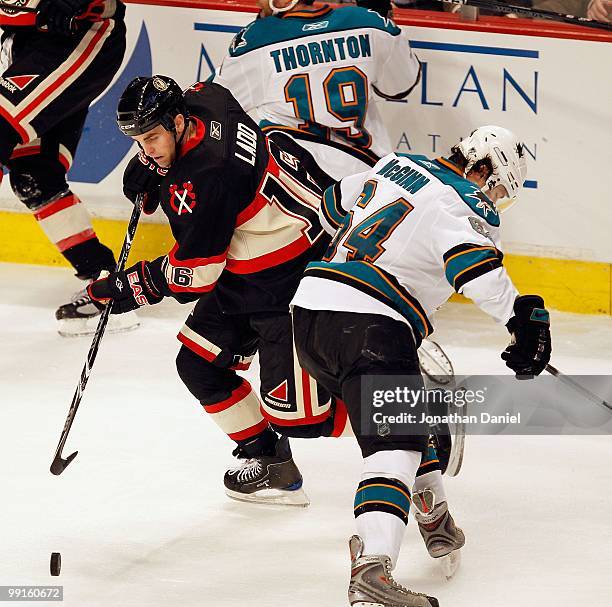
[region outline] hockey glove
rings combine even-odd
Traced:
[[[549,313],[544,307],[544,301],[540,296],[534,295],[518,296],[514,304],[515,315],[507,323],[507,327],[512,336],[511,342],[501,356],[507,366],[515,372],[518,379],[530,379],[541,373],[549,362],[552,349],[551,344]]]
[[[123,178],[123,193],[134,205],[139,193],[144,193],[143,210],[144,214],[152,214],[157,208],[160,202],[160,188],[161,182],[167,173],[167,169],[161,167],[153,160],[141,151],[130,160],[125,170]]]
[[[163,299],[163,295],[156,289],[152,281],[147,262],[142,261],[124,271],[116,272],[93,282],[87,288],[87,292],[96,306],[101,309],[112,299],[111,314],[122,314],[146,305],[152,305],[158,303]]]
[[[372,10],[380,14],[384,18],[390,17],[391,7],[391,0],[356,0],[356,4],[361,7]]]
[[[38,29],[46,28],[48,32],[63,35],[71,35],[78,31],[75,20],[79,15],[87,10],[93,0],[41,0],[37,8],[36,25]]]

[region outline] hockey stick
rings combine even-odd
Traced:
[[[79,451],[76,451],[64,459],[62,453],[88,381],[103,336],[110,316],[112,301],[104,309],[101,315],[78,383],[74,394],[60,439],[50,469],[51,473],[57,476],[61,474],[77,455]],[[117,272],[122,271],[125,267],[142,210],[143,195],[139,195],[137,199],[128,225],[126,234],[115,270]]]
[[[457,5],[463,5],[492,10],[502,13],[509,14],[515,14],[522,17],[546,19],[605,30],[612,31],[612,24],[598,21],[584,17],[579,17],[548,10],[540,10],[523,7],[505,3],[497,0],[439,0],[445,3]]]
[[[612,412],[612,405],[602,399],[574,380],[569,376],[562,373],[552,365],[548,364],[545,368],[547,372],[554,376],[562,382],[598,405],[606,408]]]

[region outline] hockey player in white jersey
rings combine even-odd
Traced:
[[[292,136],[312,153],[320,166],[336,179],[368,169],[393,149],[374,98],[401,99],[408,95],[420,78],[420,63],[412,51],[406,34],[387,16],[390,0],[379,2],[379,12],[358,6],[335,8],[325,5],[320,8],[311,8],[312,0],[257,0],[262,12],[259,18],[236,35],[225,58],[214,74],[214,81],[229,89],[244,109],[254,117],[266,134],[280,130]]]
[[[450,517],[440,473],[416,477],[422,458],[427,456],[427,432],[412,436],[364,432],[361,421],[362,409],[372,406],[361,402],[361,379],[368,375],[400,375],[412,378],[422,386],[417,357],[418,344],[433,331],[431,316],[455,291],[468,297],[511,332],[511,342],[501,356],[519,377],[532,377],[542,372],[551,355],[549,316],[541,296],[519,295],[504,267],[499,234],[500,218],[496,204],[515,198],[526,176],[523,147],[512,133],[498,126],[481,127],[453,148],[449,158],[429,159],[423,156],[389,154],[367,172],[347,177],[326,191],[320,212],[324,228],[336,234],[323,261],[310,263],[292,302],[295,344],[301,365],[322,385],[344,401],[365,461],[355,501],[357,534],[350,539],[352,567],[349,595],[351,605],[374,605],[386,607],[437,607],[437,600],[400,587],[390,576],[398,555],[411,504],[418,506],[416,518],[430,554],[436,558],[454,552],[464,544],[464,536]]]

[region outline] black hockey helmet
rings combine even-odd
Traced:
[[[142,135],[160,124],[168,131],[175,132],[174,118],[181,113],[187,120],[188,114],[183,93],[180,87],[172,78],[161,75],[155,75],[151,77],[138,77],[131,81],[120,98],[117,111],[117,122],[122,132],[128,136]]]

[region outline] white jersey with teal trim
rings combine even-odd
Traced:
[[[375,94],[393,98],[404,98],[418,81],[420,65],[412,51],[406,34],[390,20],[373,11],[358,7],[333,8],[325,6],[319,10],[296,11],[259,19],[251,23],[235,37],[227,55],[214,74],[213,81],[229,89],[239,102],[260,124],[265,131],[279,126],[291,134],[307,134],[312,140],[338,142],[362,153],[368,168],[393,149],[373,98]]]
[[[502,264],[503,257],[499,235],[499,215],[494,205],[477,186],[464,178],[454,165],[444,159],[431,160],[423,156],[389,154],[367,172],[347,177],[324,193],[320,214],[324,228],[335,236],[323,261],[310,263],[291,304],[310,309],[338,310],[384,314],[409,323],[422,338],[432,332],[431,320],[433,313],[448,300],[453,291],[464,294],[500,323],[506,323],[513,314],[513,304],[518,293]]]

